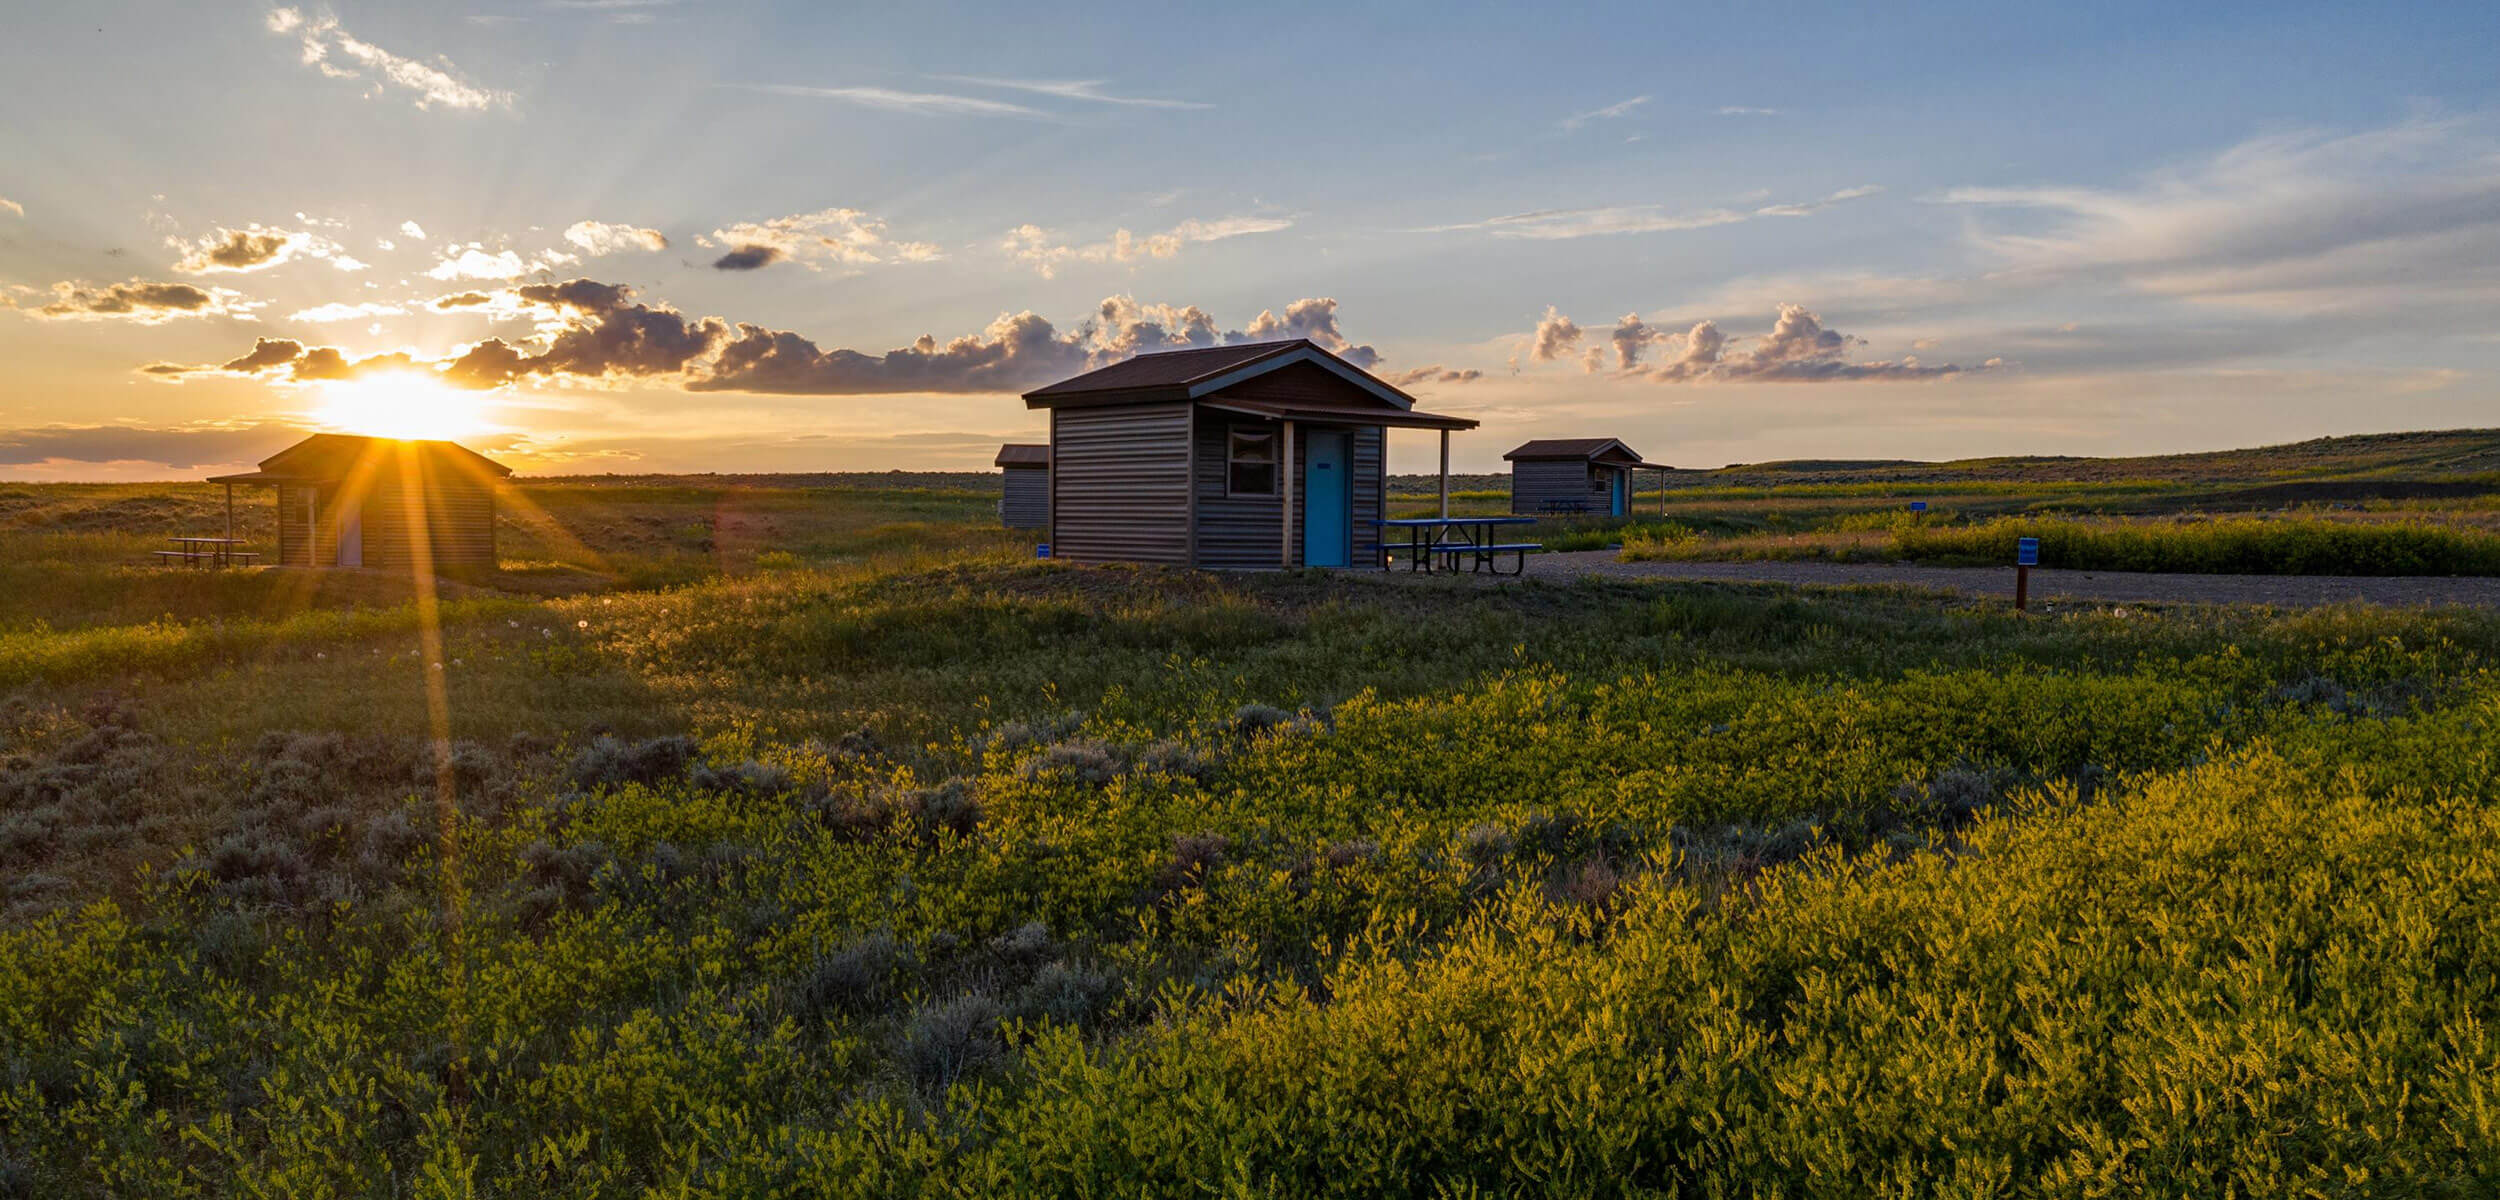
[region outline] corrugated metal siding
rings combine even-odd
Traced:
[[[1226,497],[1228,430],[1237,427],[1281,428],[1281,423],[1202,409],[1195,422],[1196,457],[1195,486],[1198,517],[1198,565],[1222,569],[1273,569],[1279,567],[1285,520],[1280,497]],[[1385,498],[1385,432],[1380,426],[1351,429],[1348,488],[1353,522],[1348,561],[1354,568],[1377,565],[1379,530],[1369,523],[1382,515]],[[1309,426],[1296,425],[1292,467],[1288,476],[1294,489],[1295,519],[1292,565],[1302,564],[1301,525],[1307,493],[1303,471]]]
[[[1122,561],[1184,565],[1189,561],[1190,494],[1189,475],[1192,404],[1180,403],[1052,410],[1052,555],[1080,562]]]
[[[1195,501],[1197,512],[1198,565],[1222,569],[1273,569],[1280,565],[1282,526],[1282,500],[1279,496],[1227,498],[1228,430],[1238,427],[1280,430],[1281,423],[1200,409],[1194,419],[1195,457]]]
[[[1045,529],[1050,525],[1050,484],[1048,467],[1002,467],[1003,482],[999,511],[1003,525],[1008,528]]]
[[[1610,480],[1616,468],[1597,470],[1586,460],[1524,460],[1514,462],[1512,514],[1536,516],[1546,515],[1548,502],[1574,502],[1584,505],[1588,515],[1605,515],[1611,511]]]

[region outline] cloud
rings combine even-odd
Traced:
[[[1029,223],[1009,231],[998,244],[1010,257],[1030,267],[1044,278],[1052,278],[1061,267],[1072,262],[1131,262],[1143,258],[1170,258],[1176,256],[1184,246],[1282,230],[1293,226],[1291,218],[1242,215],[1209,221],[1185,220],[1166,232],[1141,236],[1121,227],[1103,241],[1082,245],[1060,244],[1046,229]]]
[[[6,197],[0,197],[0,209],[5,209],[14,215],[21,218],[25,216],[24,207],[19,203]]]
[[[0,466],[28,466],[49,463],[143,463],[184,471],[204,466],[220,466],[259,461],[301,438],[306,431],[278,423],[256,423],[238,426],[210,425],[151,427],[132,425],[63,425],[0,430]]]
[[[173,266],[182,273],[244,273],[278,266],[310,248],[313,240],[309,234],[254,225],[244,230],[218,229],[215,234],[187,243],[177,238],[168,238],[167,245],[186,253]]]
[[[427,236],[424,230],[414,220],[405,220],[399,227],[400,231],[404,236],[416,240],[425,240]]]
[[[740,222],[697,238],[698,245],[727,247],[729,252],[712,265],[721,270],[751,270],[791,260],[813,268],[826,261],[854,266],[888,262],[928,262],[943,256],[940,248],[932,243],[888,240],[884,221],[856,209],[837,207],[754,222]]]
[[[1755,210],[1756,216],[1807,216],[1844,202],[1880,194],[1884,189],[1877,185],[1861,185],[1835,191],[1818,200],[1770,205]]]
[[[878,87],[815,87],[796,85],[757,84],[729,85],[720,85],[773,94],[829,99],[880,110],[918,115],[959,115],[1005,117],[1040,118],[1048,115],[1027,106],[1001,101],[949,94],[908,92]]]
[[[942,341],[931,335],[883,353],[823,348],[803,335],[712,317],[694,318],[639,300],[628,286],[578,279],[509,289],[496,298],[546,315],[539,336],[522,345],[491,337],[430,363],[397,353],[356,360],[333,347],[306,347],[290,339],[262,339],[246,354],[214,367],[153,363],[141,372],[170,379],[205,372],[252,376],[284,385],[351,376],[375,370],[428,370],[457,387],[490,388],[531,379],[558,379],[579,383],[645,381],[675,384],[689,390],[815,395],[1014,392],[1152,350],[1306,337],[1363,367],[1377,365],[1379,354],[1343,336],[1334,298],[1310,297],[1260,314],[1240,330],[1224,331],[1202,308],[1141,303],[1126,295],[1107,298],[1078,327],[1064,332],[1034,312],[1002,314],[979,332]]]
[[[1592,121],[1617,119],[1627,116],[1635,109],[1650,102],[1654,98],[1649,95],[1640,95],[1600,108],[1572,115],[1558,122],[1560,129],[1575,130]]]
[[[2373,310],[2422,314],[2500,300],[2500,279],[2488,267],[2500,258],[2500,122],[2483,116],[2417,120],[2342,136],[2313,131],[2261,137],[2227,149],[2208,161],[2156,172],[2123,187],[2045,186],[1955,188],[1942,199],[1973,209],[1972,244],[2001,272],[2032,282],[2112,281],[2137,291],[2203,303],[2303,314]]]
[[[1782,304],[1771,332],[1755,338],[1731,338],[1712,320],[1701,320],[1683,332],[1669,332],[1650,325],[1635,313],[1620,318],[1609,335],[1619,374],[1669,383],[1718,382],[1812,382],[1932,379],[2002,366],[1995,358],[1974,369],[1948,364],[1929,366],[1910,356],[1896,361],[1848,361],[1847,351],[1866,342],[1823,326],[1820,317],[1798,304]],[[1581,328],[1551,307],[1529,339],[1532,361],[1550,361],[1566,356],[1577,344]],[[1585,370],[1602,369],[1602,349],[1591,347],[1582,358]],[[1653,347],[1665,356],[1654,362],[1644,362]]]
[[[1411,233],[1482,232],[1506,239],[1554,240],[1603,235],[1682,231],[1729,225],[1767,216],[1805,216],[1846,201],[1880,193],[1879,186],[1863,185],[1837,191],[1816,200],[1763,206],[1748,210],[1723,208],[1677,212],[1659,204],[1540,210],[1498,216],[1482,220],[1417,228]]]
[[[225,289],[205,289],[185,283],[133,281],[98,285],[63,281],[52,285],[52,302],[27,310],[39,318],[59,320],[119,320],[151,325],[179,318],[246,314],[238,294]]]
[[[1168,109],[1208,109],[1215,106],[1206,103],[1173,99],[1113,96],[1099,91],[1109,82],[1104,80],[1025,80],[974,76],[941,75],[931,77],[944,81],[1023,91],[1065,99],[1114,105]]]
[[[406,312],[402,305],[378,302],[345,303],[333,302],[293,312],[287,319],[294,322],[324,323],[398,315]]]
[[[1435,364],[1385,374],[1381,377],[1393,386],[1403,388],[1426,384],[1448,383],[1455,384],[1474,382],[1482,377],[1482,370],[1451,368]]]
[[[715,269],[737,271],[756,270],[782,260],[787,257],[784,251],[769,245],[740,245],[722,255],[712,263]]]
[[[1722,116],[1780,116],[1784,110],[1767,107],[1731,106],[1720,106],[1715,112]]]
[[[429,302],[430,306],[439,311],[448,311],[465,308],[487,305],[495,298],[484,292],[470,291],[442,296]]]
[[[464,279],[509,280],[550,270],[579,261],[575,256],[556,251],[544,251],[526,259],[509,249],[488,253],[476,242],[464,247],[453,247],[435,266],[423,273],[430,278],[447,281]]]
[[[369,95],[381,95],[392,89],[413,93],[418,109],[444,108],[472,110],[511,106],[512,94],[478,87],[462,80],[449,60],[438,56],[433,64],[396,55],[349,35],[333,16],[306,17],[296,8],[274,8],[265,19],[270,33],[297,38],[301,47],[300,61],[330,78],[371,80]]]
[[[574,223],[563,232],[565,240],[583,250],[586,255],[597,256],[631,250],[656,252],[667,249],[669,243],[663,234],[655,229],[585,220]]]

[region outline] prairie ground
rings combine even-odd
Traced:
[[[2483,1195],[2500,1179],[2500,614],[2459,609],[2130,606],[2018,616],[1991,599],[1604,581],[1381,581],[1359,573],[1234,575],[1038,564],[971,487],[841,488],[643,480],[518,485],[508,501],[502,572],[434,588],[366,572],[161,570],[133,565],[158,537],[224,518],[211,488],[13,488],[0,623],[0,1196],[2154,1194]]]

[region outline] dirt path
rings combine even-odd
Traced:
[[[2500,579],[2473,577],[2363,577],[2160,574],[2033,569],[2030,584],[2035,601],[2258,604],[2297,607],[2356,602],[2393,606],[2449,604],[2500,607]],[[2011,598],[2014,568],[1962,568],[1893,564],[1848,564],[1813,562],[1617,562],[1611,550],[1531,555],[1527,574],[1548,578],[1598,577],[1626,579],[1698,580],[1831,586],[1870,585],[1939,589]]]

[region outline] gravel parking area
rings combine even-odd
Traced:
[[[2371,577],[2157,574],[2034,569],[2030,578],[2033,601],[2248,604],[2300,607],[2358,602],[2391,606],[2458,605],[2500,607],[2500,579],[2477,577]],[[2013,567],[1965,568],[1876,563],[1854,564],[1811,562],[1619,562],[1611,550],[1532,555],[1526,574],[1546,578],[1590,577],[1839,586],[1892,586],[1943,590],[2011,598],[2014,581]]]

